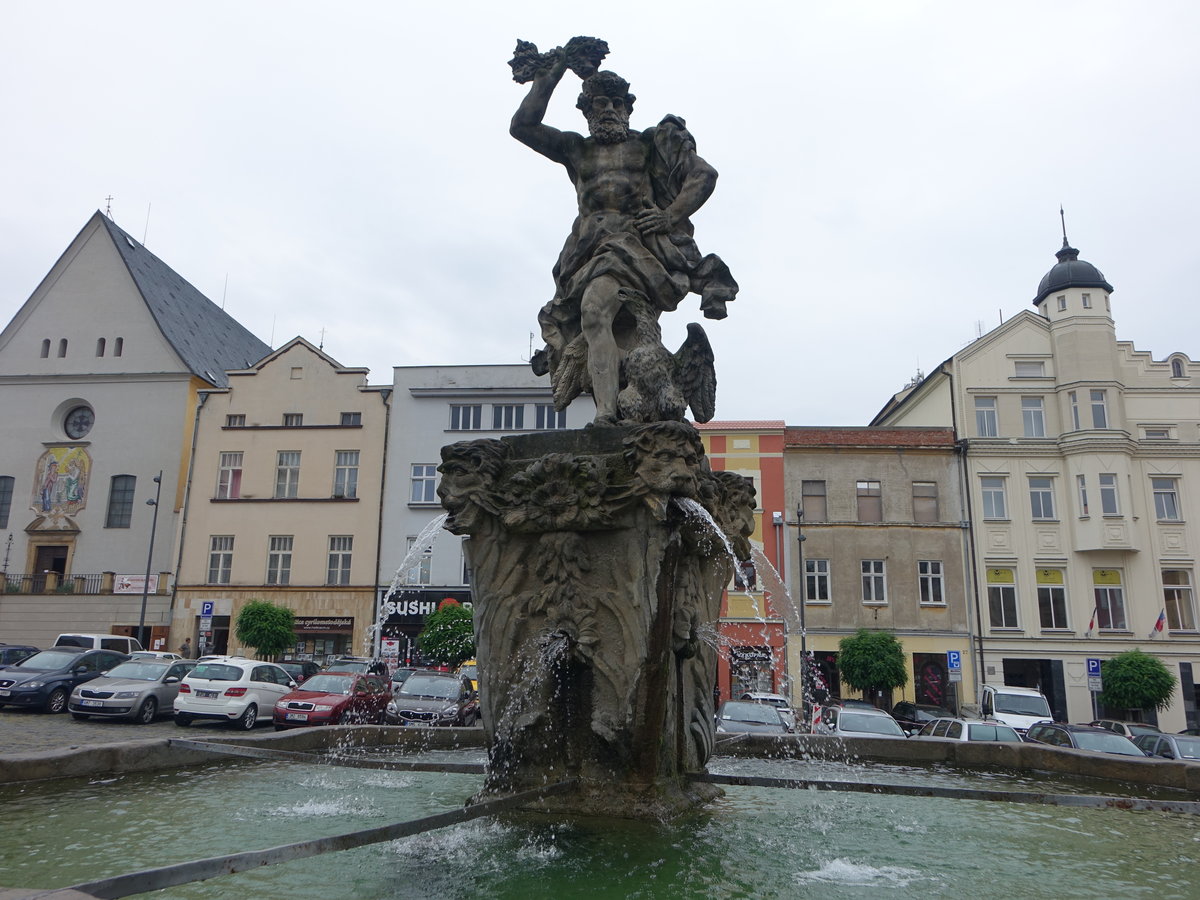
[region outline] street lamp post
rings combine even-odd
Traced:
[[[802,504],[797,504],[798,580],[798,612],[800,628],[801,653],[800,666],[801,700],[802,714],[805,718],[805,723],[811,723],[807,665],[806,622],[805,618],[806,596],[806,575],[804,566],[803,543],[805,539],[802,528],[804,512]]]
[[[149,544],[138,629],[138,640],[143,643],[143,649],[150,649],[144,633],[148,593],[149,580],[151,569],[159,502],[161,495],[162,469],[153,480],[157,485],[155,499],[147,499],[146,503],[154,508]]]

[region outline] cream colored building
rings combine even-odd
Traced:
[[[964,454],[973,537],[973,580],[981,627],[974,655],[984,681],[1042,687],[1059,719],[1088,722],[1096,710],[1088,678],[1088,662],[1135,648],[1157,655],[1180,681],[1171,707],[1158,718],[1165,731],[1197,726],[1196,683],[1200,678],[1200,644],[1195,605],[1196,562],[1200,547],[1200,367],[1181,351],[1157,358],[1116,337],[1110,286],[1096,267],[1080,259],[1065,239],[1056,263],[1041,281],[1032,310],[1018,314],[948,359],[924,380],[890,400],[872,424],[954,427]]]
[[[967,589],[968,559],[964,499],[953,431],[943,427],[788,427],[785,432],[784,461],[786,575],[793,596],[803,596],[807,649],[818,672],[814,688],[841,697],[858,695],[840,684],[836,661],[840,640],[860,628],[891,631],[902,644],[910,676],[907,686],[875,701],[888,708],[902,699],[954,709],[959,700],[971,701],[973,616]],[[801,640],[793,633],[789,637],[789,668],[794,679],[800,670]],[[957,673],[949,665],[953,653],[962,662]],[[799,542],[798,520],[804,540]]]
[[[189,481],[171,642],[178,646],[186,636],[215,652],[253,652],[238,643],[232,626],[242,605],[249,599],[265,599],[292,608],[296,615],[296,655],[321,662],[335,654],[361,654],[373,616],[380,534],[380,513],[391,388],[368,386],[366,369],[344,367],[304,339],[298,337],[249,368],[229,373],[228,389],[204,392],[195,419],[195,449]],[[206,603],[212,603],[212,636],[200,633]]]

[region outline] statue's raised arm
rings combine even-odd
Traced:
[[[563,148],[564,132],[544,124],[543,120],[552,94],[567,69],[571,69],[582,79],[590,78],[609,51],[604,41],[588,37],[574,37],[564,46],[542,53],[530,42],[518,41],[513,59],[509,63],[517,83],[532,83],[529,91],[511,120],[510,135],[540,153],[560,163],[567,163]]]

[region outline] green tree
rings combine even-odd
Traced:
[[[1099,696],[1100,702],[1108,709],[1136,710],[1146,709],[1165,710],[1169,705],[1174,692],[1176,679],[1158,658],[1135,649],[1117,655],[1101,664],[1103,689]]]
[[[440,603],[438,609],[427,617],[424,628],[418,637],[418,645],[426,656],[452,666],[457,666],[475,656],[475,650],[472,612],[453,599],[447,598]]]
[[[902,645],[890,631],[870,631],[864,628],[839,641],[838,666],[842,679],[849,687],[862,691],[865,698],[872,699],[877,692],[888,691],[906,685],[908,678]]]
[[[259,659],[276,656],[291,648],[295,642],[294,627],[294,614],[291,609],[260,599],[252,599],[243,606],[237,618],[235,632],[237,639],[243,644],[254,648]]]

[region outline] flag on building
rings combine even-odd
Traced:
[[[1093,610],[1088,626],[1085,637],[1091,637],[1096,625],[1096,618],[1098,611],[1098,604]]]
[[[1161,633],[1163,630],[1166,622],[1165,607],[1160,613],[1152,630],[1148,635],[1148,638],[1153,638],[1156,633]]]

